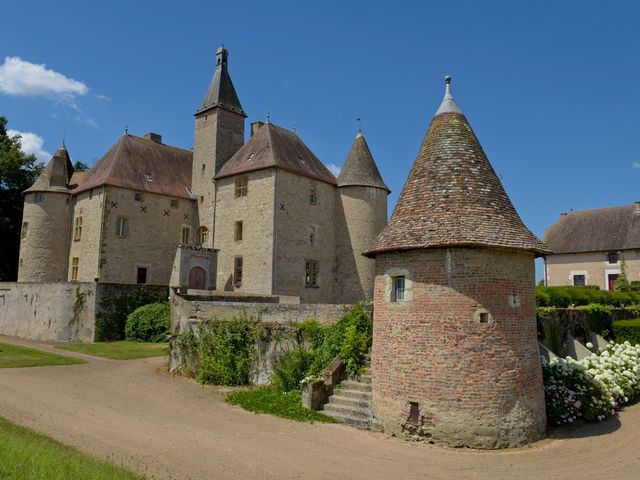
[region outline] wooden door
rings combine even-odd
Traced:
[[[610,291],[614,291],[616,287],[617,277],[618,279],[618,274],[609,274],[608,277],[608,290]]]
[[[190,270],[189,275],[188,288],[191,289],[204,290],[206,283],[206,277],[205,270],[200,267],[194,267]]]

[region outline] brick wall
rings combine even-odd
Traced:
[[[543,436],[546,422],[542,378],[536,336],[533,254],[483,249],[453,248],[379,254],[376,259],[376,271],[372,363],[374,412],[387,432],[423,438],[433,442],[480,448],[498,448],[522,445]],[[393,275],[405,275],[406,281],[406,302],[390,302]],[[410,401],[418,404],[419,416],[412,422]]]

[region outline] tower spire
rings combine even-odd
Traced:
[[[241,115],[245,117],[247,116],[242,107],[228,72],[228,50],[222,45],[216,50],[216,68],[212,79],[204,100],[200,108],[196,113],[199,114],[210,109],[217,107],[222,108]]]
[[[443,113],[462,113],[460,109],[456,103],[451,93],[451,75],[444,76],[445,86],[445,94],[442,102],[439,108],[436,113],[436,115]]]

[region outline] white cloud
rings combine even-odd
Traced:
[[[341,167],[335,164],[331,163],[330,162],[327,166],[327,167],[332,174],[337,177],[339,174],[341,170]]]
[[[72,104],[74,97],[84,95],[90,90],[85,83],[69,78],[59,72],[46,68],[46,64],[36,64],[25,61],[18,57],[5,57],[4,64],[0,65],[0,93],[17,96],[43,96]]]
[[[636,169],[640,169],[640,162],[632,162],[632,168]]]
[[[97,98],[104,101],[111,101],[111,98],[109,96],[100,94],[96,96],[98,97]]]
[[[21,135],[21,150],[27,154],[34,154],[39,161],[46,163],[52,158],[52,154],[42,149],[44,141],[40,136],[32,132],[25,132],[9,129],[8,128],[7,133],[10,138],[16,135]]]

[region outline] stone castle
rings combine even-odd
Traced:
[[[25,192],[18,281],[23,282],[54,282],[63,281],[125,283],[178,284],[195,289],[298,297],[303,303],[352,303],[373,297],[374,261],[360,255],[386,224],[388,188],[383,181],[361,131],[357,135],[340,175],[336,178],[295,133],[266,121],[252,123],[250,139],[245,143],[245,114],[228,72],[228,51],[220,46],[214,74],[204,100],[195,114],[195,139],[193,152],[163,144],[160,135],[149,133],[142,138],[125,133],[87,173],[74,172],[66,146],[61,146],[32,187]]]

